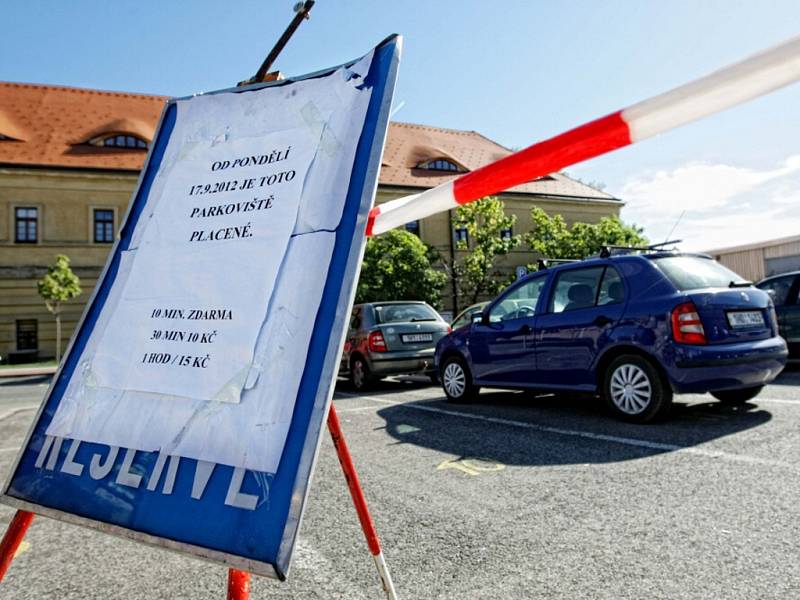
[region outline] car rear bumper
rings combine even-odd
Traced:
[[[374,375],[381,376],[386,376],[396,374],[401,374],[425,372],[434,372],[434,356],[432,351],[424,354],[417,354],[413,356],[381,356],[377,353],[372,353],[370,357],[371,370]]]
[[[774,380],[784,367],[787,361],[788,353],[784,340],[778,336],[765,340],[736,344],[725,344],[702,346],[674,344],[674,365],[670,367],[665,364],[673,389],[679,393],[704,393],[710,391],[741,388],[767,384]]]

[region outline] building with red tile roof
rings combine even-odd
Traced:
[[[132,193],[167,97],[37,84],[0,82],[0,299],[0,355],[54,354],[54,326],[36,292],[35,283],[58,253],[67,254],[83,282],[84,294],[67,308],[64,318],[67,332],[75,325],[101,270]],[[464,131],[406,123],[390,123],[383,159],[376,202],[380,203],[428,188],[510,154],[511,150],[474,131]],[[605,216],[618,215],[623,203],[608,194],[557,172],[550,176],[520,185],[500,195],[508,212],[517,216],[517,233],[531,230],[530,209],[537,205],[549,213],[561,213],[568,222],[580,221],[595,222]],[[453,244],[452,214],[444,213],[406,226],[447,257],[458,256]],[[511,254],[500,268],[511,271],[534,260],[532,254],[522,249]],[[445,299],[445,308],[450,312],[460,307],[457,297]]]

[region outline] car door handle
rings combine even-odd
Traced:
[[[599,315],[594,321],[593,324],[599,327],[603,327],[613,322],[610,318],[603,315]]]
[[[532,333],[532,329],[527,323],[520,328],[519,333],[525,335]]]

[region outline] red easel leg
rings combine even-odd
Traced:
[[[34,514],[26,511],[18,510],[12,520],[0,544],[0,581],[1,583],[23,539],[28,528],[33,520]]]
[[[228,576],[228,587],[227,600],[249,600],[251,584],[250,583],[250,574],[247,572],[234,569],[229,569]]]
[[[376,564],[385,594],[389,600],[397,600],[396,591],[380,547],[380,543],[374,523],[369,512],[353,461],[346,443],[334,405],[331,403],[327,423],[342,468],[370,551]]]

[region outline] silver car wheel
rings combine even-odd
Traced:
[[[622,364],[612,373],[610,387],[611,398],[615,406],[621,411],[627,414],[634,415],[640,414],[647,409],[651,402],[653,392],[650,380],[644,370],[634,364]]]
[[[443,384],[445,389],[450,396],[454,398],[459,398],[463,395],[466,388],[466,377],[463,368],[456,362],[450,362],[445,368],[443,375]]]

